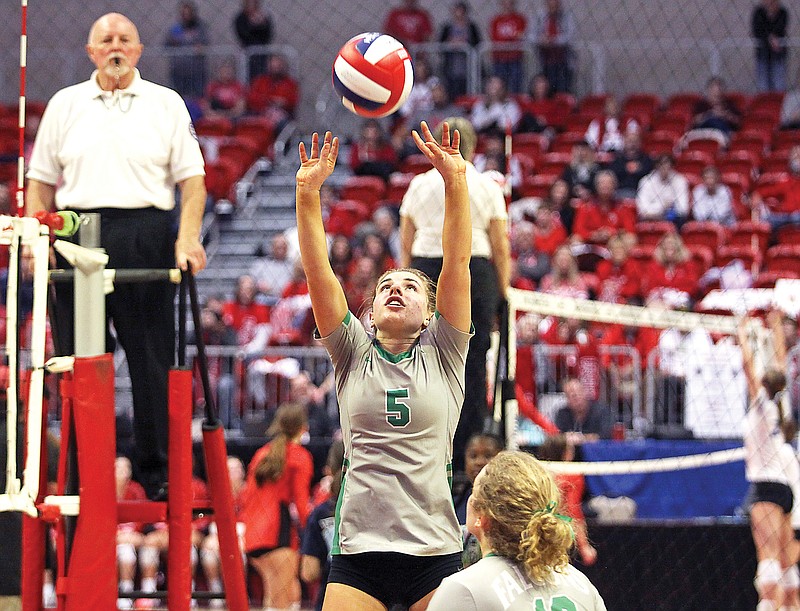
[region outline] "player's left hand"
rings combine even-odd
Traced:
[[[204,249],[199,239],[195,238],[183,238],[179,237],[176,241],[175,246],[175,257],[177,265],[183,272],[189,268],[187,264],[191,264],[192,271],[195,275],[205,268],[207,263],[206,254]]]
[[[333,137],[330,131],[325,133],[322,147],[320,147],[319,136],[315,131],[312,137],[310,157],[307,153],[305,143],[299,142],[299,154],[301,165],[296,174],[296,182],[298,187],[307,187],[313,189],[319,189],[327,177],[333,173],[338,155],[339,145],[339,137]]]
[[[412,136],[418,148],[431,162],[444,178],[452,177],[460,173],[464,174],[466,170],[466,162],[459,151],[460,139],[460,132],[456,129],[451,136],[448,123],[444,122],[442,126],[442,144],[437,143],[427,123],[423,121],[420,125],[422,137],[416,130],[412,130]]]

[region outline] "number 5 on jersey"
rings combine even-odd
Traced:
[[[386,389],[386,421],[392,426],[398,428],[404,428],[410,423],[410,408],[404,400],[409,398],[409,390],[405,388],[397,389]]]

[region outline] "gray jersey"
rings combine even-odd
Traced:
[[[462,547],[460,532],[451,496],[452,442],[464,396],[464,366],[470,335],[456,329],[437,313],[409,351],[395,356],[374,342],[356,317],[349,312],[341,326],[322,341],[331,356],[334,368],[345,453],[345,471],[336,510],[336,529],[332,554],[351,554],[372,551],[387,551],[426,556],[461,552]]]
[[[554,578],[549,584],[536,584],[526,577],[522,569],[509,559],[497,556],[488,556],[470,567],[443,580],[428,607],[429,611],[606,611],[606,607],[597,590],[584,574],[569,564],[564,573],[554,573]]]

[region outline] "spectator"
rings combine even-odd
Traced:
[[[223,321],[236,332],[238,345],[248,352],[260,351],[266,345],[270,332],[269,326],[270,312],[267,306],[257,301],[258,294],[255,282],[252,276],[243,273],[237,280],[236,292],[233,299],[226,301],[223,307]]]
[[[550,188],[547,196],[545,202],[556,213],[568,236],[572,234],[575,215],[575,208],[568,183],[562,177],[554,181]]]
[[[463,1],[455,1],[451,9],[451,19],[442,26],[439,36],[439,42],[449,43],[443,53],[443,60],[442,75],[448,92],[454,99],[467,93],[469,66],[467,51],[472,47],[476,47],[481,41],[481,36],[477,25],[469,17],[469,5]]]
[[[378,262],[371,258],[366,256],[361,256],[354,260],[353,271],[346,280],[344,284],[344,289],[349,310],[360,317],[366,313],[365,309],[372,300],[374,287],[379,275]]]
[[[663,236],[653,252],[653,259],[641,273],[641,291],[646,301],[652,300],[654,293],[658,294],[660,300],[666,300],[674,307],[688,307],[696,296],[698,289],[699,274],[695,263],[690,253],[677,233],[671,232]]]
[[[433,102],[433,108],[426,112],[422,112],[413,116],[409,116],[408,125],[419,125],[420,121],[425,120],[429,125],[431,129],[436,129],[440,128],[442,122],[449,117],[462,117],[465,115],[463,108],[453,103],[451,95],[446,84],[438,79],[431,87],[431,94]],[[414,148],[412,153],[411,144],[406,147],[401,148],[404,157],[409,154],[413,154],[418,151]],[[406,131],[400,129],[397,133],[399,139],[406,143],[408,139]]]
[[[273,41],[273,24],[272,19],[268,12],[263,9],[262,0],[243,0],[242,10],[238,13],[234,20],[234,28],[239,42],[249,56],[248,63],[249,72],[248,77],[250,83],[254,78],[264,73],[266,69],[267,55],[262,52],[253,52],[249,47],[268,45]]]
[[[553,477],[561,493],[563,510],[566,515],[572,518],[572,522],[576,545],[581,560],[584,565],[591,566],[597,561],[597,550],[590,544],[585,516],[582,507],[582,502],[586,487],[584,475],[580,474],[555,473]],[[559,434],[548,437],[537,452],[537,457],[544,461],[571,462],[575,460],[576,450],[575,446],[568,435]]]
[[[216,523],[212,523],[209,527],[209,533],[203,540],[200,551],[200,561],[203,568],[209,591],[217,593],[222,592],[221,566],[219,542]],[[230,455],[227,458],[227,467],[232,493],[234,517],[237,519],[236,528],[239,546],[244,562],[246,562],[244,555],[244,524],[241,520],[242,498],[245,482],[245,471],[243,463],[238,457]],[[209,608],[226,608],[225,599],[213,599],[209,601]]]
[[[346,279],[348,279],[353,262],[353,250],[350,241],[346,236],[340,234],[334,236],[331,242],[329,253],[330,262],[333,269],[341,284],[345,283]]]
[[[790,149],[787,162],[788,176],[777,182],[758,187],[753,193],[751,202],[753,207],[760,210],[761,215],[775,230],[785,225],[800,222],[800,145],[795,145]]]
[[[730,136],[731,132],[738,129],[741,117],[740,112],[725,96],[725,83],[720,77],[711,77],[707,83],[704,99],[699,101],[695,106],[693,110],[692,127],[696,129],[714,129],[720,132],[726,138]]]
[[[207,79],[207,70],[205,48],[210,42],[205,22],[199,18],[197,7],[193,1],[183,0],[179,4],[179,21],[169,29],[165,42],[165,46],[175,48],[175,52],[170,59],[170,76],[172,87],[188,101],[196,101],[201,99],[205,91]]]
[[[266,73],[258,76],[251,81],[247,99],[248,112],[267,117],[276,127],[276,134],[289,120],[294,118],[299,98],[299,84],[290,76],[288,62],[284,56],[276,54],[269,57]]]
[[[300,445],[300,439],[307,430],[308,424],[305,408],[298,404],[288,403],[280,406],[269,432],[271,440],[256,452],[248,468],[241,517],[245,525],[245,549],[250,562],[262,578],[264,595],[263,604],[265,608],[286,609],[299,608],[301,589],[299,579],[299,531],[305,527],[310,510],[309,500],[311,479],[313,474],[313,460],[311,454]]]
[[[689,183],[683,175],[675,171],[672,157],[668,154],[662,154],[657,157],[654,166],[654,170],[640,181],[636,199],[636,206],[638,219],[644,221],[668,220],[674,223],[679,227],[686,219],[689,213]]]
[[[397,39],[405,45],[428,42],[431,38],[433,33],[433,24],[430,14],[424,9],[420,7],[417,0],[401,0],[401,6],[393,8],[388,14],[383,24],[383,32]]]
[[[405,122],[411,117],[423,116],[432,109],[434,105],[432,89],[435,84],[439,82],[438,77],[434,76],[429,62],[424,55],[419,55],[413,60],[414,84],[408,97],[398,111],[404,125],[403,134],[407,135],[408,127]]]
[[[549,256],[553,255],[556,249],[568,239],[567,232],[559,218],[559,214],[553,207],[549,201],[545,201],[539,206],[534,214],[533,232],[534,236],[534,248],[539,251]]]
[[[575,25],[572,13],[563,8],[561,0],[546,0],[545,7],[538,13],[535,27],[531,33],[539,52],[539,63],[554,92],[572,92],[572,82],[574,69],[572,65],[573,53],[571,46],[575,30]]]
[[[623,146],[621,150],[616,152],[609,168],[615,174],[618,183],[617,196],[621,198],[636,198],[638,186],[642,178],[653,170],[653,160],[641,147],[641,134],[639,130],[626,131],[623,137]]]
[[[588,398],[582,382],[577,378],[568,378],[563,383],[563,389],[566,399],[566,405],[558,410],[554,421],[559,430],[565,433],[578,433],[571,435],[567,437],[577,443],[601,439],[610,439],[612,426],[610,410],[596,401],[592,401]]]
[[[789,130],[800,129],[800,87],[797,87],[785,93],[781,108],[780,125],[780,130]]]
[[[608,95],[605,101],[603,116],[592,120],[587,129],[585,137],[594,150],[605,152],[619,151],[623,149],[625,135],[630,132],[640,132],[640,127],[637,121],[632,118],[622,119],[619,102],[614,95]]]
[[[518,155],[512,154],[508,163],[505,151],[505,137],[501,131],[490,131],[483,136],[483,151],[474,156],[473,163],[479,172],[496,172],[502,178],[501,186],[505,185],[506,178],[510,175],[511,185],[513,193],[522,186],[523,178],[523,168]]]
[[[400,260],[401,254],[401,248],[397,212],[386,206],[381,206],[373,212],[372,221],[377,235],[384,241],[387,246],[389,255],[395,262]]]
[[[370,232],[363,236],[360,248],[361,253],[365,256],[370,258],[376,262],[378,273],[381,274],[397,267],[396,263],[389,252],[387,244],[381,236],[376,233]]]
[[[542,278],[540,288],[542,292],[554,295],[579,299],[589,299],[589,289],[585,280],[579,271],[577,261],[572,254],[568,244],[563,244],[553,253],[551,271]]]
[[[597,299],[604,302],[615,303],[626,303],[635,300],[639,297],[639,284],[642,271],[634,259],[629,258],[630,250],[629,241],[618,235],[609,238],[607,245],[610,254],[610,258],[602,260],[598,264],[595,272],[598,279]]]
[[[288,242],[284,234],[276,234],[271,238],[268,254],[258,257],[251,266],[248,273],[254,280],[259,294],[266,296],[272,305],[279,299],[294,274],[294,264],[288,257]]]
[[[521,117],[521,110],[519,105],[509,94],[506,84],[500,76],[492,76],[486,82],[484,95],[476,101],[471,110],[471,121],[477,132],[481,134],[489,133],[504,134],[509,130],[514,132]]]
[[[327,394],[333,389],[334,377],[329,375],[318,387],[314,384],[309,371],[301,371],[296,375],[292,376],[289,381],[290,395],[290,400],[301,405],[305,408],[308,420],[307,432],[311,440],[318,441],[329,441],[333,435],[335,427],[328,413],[327,406]]]
[[[521,93],[523,78],[524,41],[526,36],[527,20],[526,16],[517,10],[516,0],[500,0],[500,10],[492,19],[490,23],[490,40],[497,45],[492,55],[494,75],[502,79],[512,93]]]
[[[711,221],[726,225],[731,225],[737,221],[733,209],[732,195],[728,186],[720,182],[720,174],[716,166],[709,165],[702,171],[702,183],[695,186],[692,192],[692,217],[697,221]]]
[[[377,176],[388,182],[391,173],[397,170],[397,156],[396,152],[377,119],[368,118],[362,122],[358,137],[352,144],[350,148],[350,166],[354,174],[359,175]]]
[[[600,165],[596,162],[594,151],[588,142],[584,140],[574,144],[572,148],[572,154],[570,163],[563,171],[561,178],[567,182],[571,196],[581,200],[588,200],[593,192],[596,176],[600,169]]]
[[[531,281],[535,287],[550,268],[550,259],[547,254],[538,250],[535,245],[535,237],[533,225],[526,221],[521,221],[514,224],[511,231],[511,258],[516,262],[517,272],[520,276]]]
[[[760,4],[753,9],[751,25],[751,35],[755,39],[756,51],[756,84],[759,91],[785,91],[787,82],[786,75],[786,63],[787,51],[785,39],[787,35],[788,13],[786,9],[779,0],[761,0]]]
[[[306,528],[302,536],[300,572],[301,580],[308,586],[316,585],[318,589],[314,607],[315,611],[321,611],[323,605],[328,574],[330,569],[331,550],[336,525],[335,514],[335,507],[340,493],[344,458],[344,446],[342,441],[334,441],[329,450],[325,470],[331,481],[329,493],[325,499],[315,506],[309,516]]]
[[[555,99],[548,80],[544,73],[539,73],[530,79],[527,93],[529,98],[523,106],[523,112],[518,127],[518,133],[542,133],[549,139],[553,134],[553,129],[548,126],[550,119],[559,107]]]
[[[242,116],[246,108],[246,90],[236,77],[235,66],[232,60],[226,60],[220,64],[217,74],[208,84],[203,97],[200,102],[203,115],[209,117],[222,117],[234,120]]]
[[[581,203],[576,210],[573,231],[574,238],[579,241],[603,244],[614,234],[622,232],[635,234],[636,213],[632,207],[622,205],[616,197],[616,176],[610,170],[602,170],[595,176],[595,196],[587,202]]]
[[[138,552],[144,541],[143,524],[139,523],[122,523],[118,525],[116,539],[116,554],[118,570],[119,588],[120,593],[130,592],[134,591],[134,583]],[[132,464],[126,456],[118,456],[115,460],[115,472],[116,498],[121,501],[143,501],[147,500],[145,492],[141,485],[132,479]],[[133,609],[133,601],[128,598],[120,598],[117,602],[117,607],[123,609]]]
[[[225,427],[238,429],[240,422],[240,417],[238,411],[234,406],[235,384],[233,373],[232,355],[223,356],[207,356],[207,366],[210,386],[212,390],[219,415]],[[205,346],[223,346],[234,347],[238,345],[237,333],[224,322],[222,314],[208,307],[203,307],[200,312],[202,337]],[[197,344],[196,330],[189,338],[189,344]]]
[[[464,460],[464,471],[455,474],[453,485],[453,498],[457,518],[462,526],[466,524],[467,501],[472,491],[472,486],[478,474],[487,463],[503,449],[503,445],[500,439],[492,435],[480,433],[472,436],[467,442]]]

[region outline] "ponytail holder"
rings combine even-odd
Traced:
[[[572,522],[572,518],[555,512],[556,506],[556,502],[551,500],[544,509],[534,511],[534,515],[541,513],[546,513],[554,515],[557,518],[563,521],[568,523]]]

